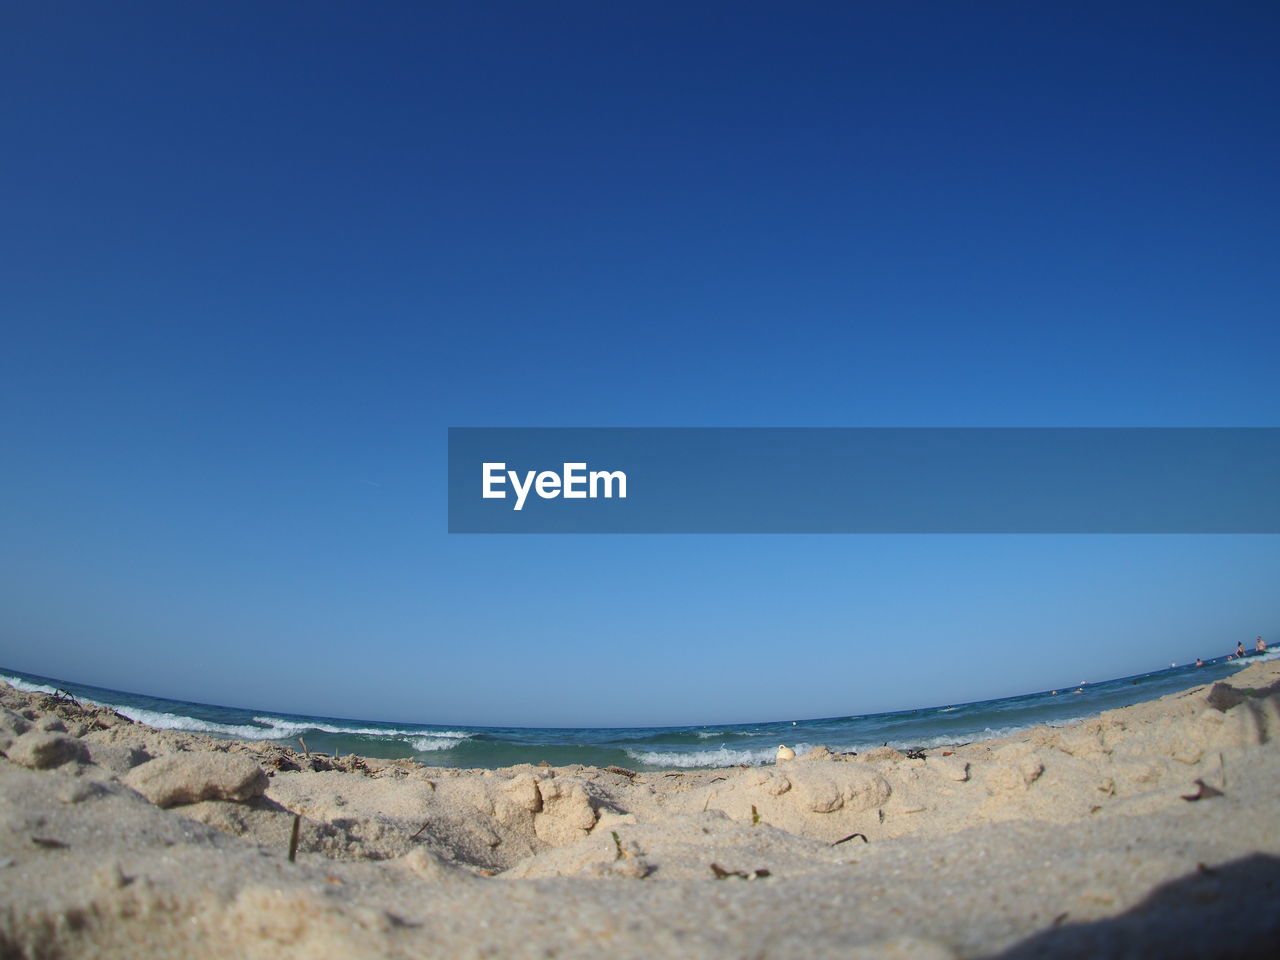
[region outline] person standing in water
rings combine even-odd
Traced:
[[[1237,647],[1234,656],[1238,658],[1242,658],[1245,654],[1242,641],[1238,641]]]
[[[1267,649],[1266,642],[1260,636],[1256,638],[1255,648],[1255,652],[1259,654],[1265,653]]]

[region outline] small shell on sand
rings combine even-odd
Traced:
[[[776,761],[784,761],[794,759],[796,755],[795,751],[791,748],[785,745],[780,745],[777,750],[776,755]]]

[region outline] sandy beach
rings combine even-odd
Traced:
[[[1062,726],[907,756],[890,748],[843,756],[820,748],[773,765],[670,772],[528,765],[495,770],[434,769],[415,762],[324,756],[270,743],[246,743],[149,728],[102,708],[0,685],[0,957],[83,957],[618,956],[870,957],[1271,956],[1280,923],[1280,664],[1260,662],[1230,679]]]

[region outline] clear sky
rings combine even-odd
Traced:
[[[363,718],[528,725],[663,724],[831,716],[976,699],[1149,670],[1280,632],[1280,538],[1264,536],[449,536],[444,530],[447,426],[1280,426],[1280,101],[1280,8],[1272,4],[977,4],[225,3],[9,3],[0,18],[0,665],[120,689],[224,704]]]

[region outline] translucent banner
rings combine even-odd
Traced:
[[[455,533],[1280,533],[1280,428],[450,428],[449,433],[449,531]]]

